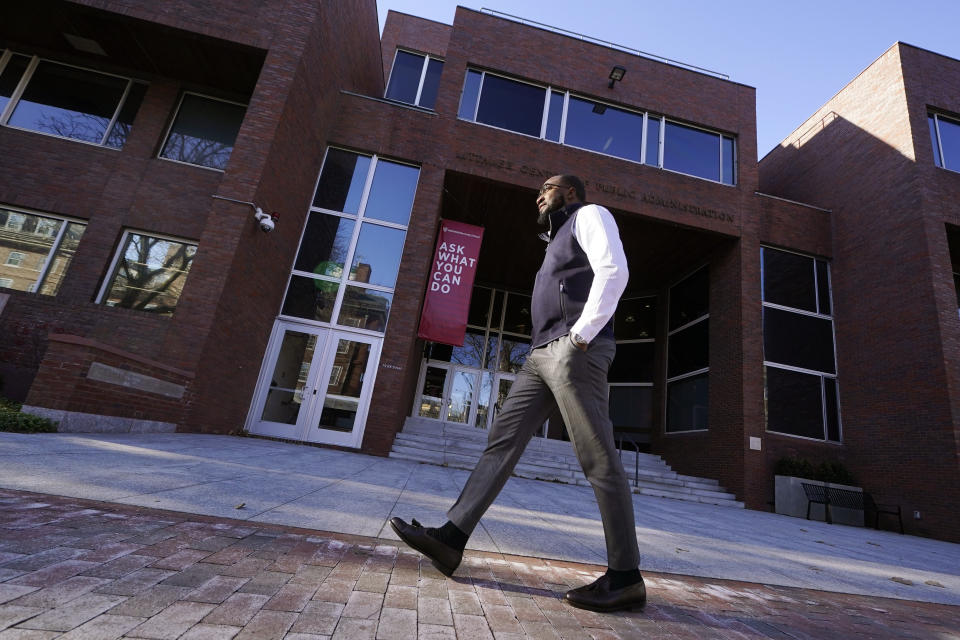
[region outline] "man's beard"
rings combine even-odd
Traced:
[[[548,204],[547,208],[538,211],[537,224],[545,226],[549,224],[550,216],[552,212],[560,210],[564,207],[564,203],[562,201]]]

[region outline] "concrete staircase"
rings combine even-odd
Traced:
[[[486,445],[487,431],[465,426],[408,416],[402,431],[396,437],[389,457],[465,469],[473,469]],[[737,508],[743,508],[744,504],[736,500],[734,495],[725,491],[715,480],[677,474],[657,455],[626,451],[620,454],[634,493]],[[526,478],[589,486],[580,468],[569,442],[534,437],[516,466],[514,475]]]

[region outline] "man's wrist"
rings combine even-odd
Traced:
[[[583,351],[586,351],[589,343],[581,336],[575,332],[571,332],[570,335],[571,340],[574,345],[575,346]]]

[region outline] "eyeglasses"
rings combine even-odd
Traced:
[[[561,189],[566,188],[570,188],[566,185],[563,185],[551,183],[544,183],[541,187],[539,191],[539,195],[543,195],[544,193],[552,188],[559,188]]]

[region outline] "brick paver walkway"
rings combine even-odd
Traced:
[[[650,600],[642,611],[601,615],[571,608],[560,600],[565,590],[595,579],[602,567],[469,551],[454,579],[446,579],[416,554],[389,541],[0,489],[0,640],[64,638],[237,639],[383,639],[658,638],[685,639],[724,638],[919,638],[943,640],[960,637],[960,607],[662,574],[645,573]]]

